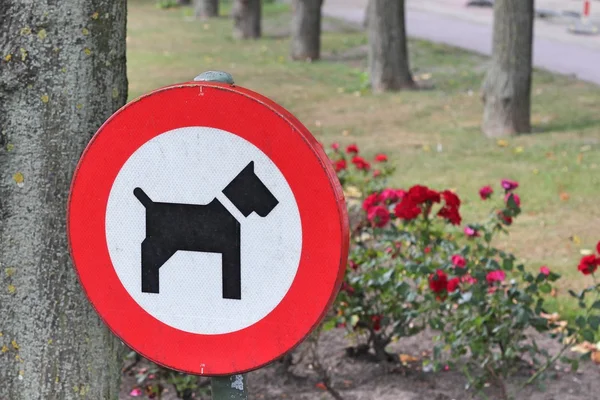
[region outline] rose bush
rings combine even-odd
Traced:
[[[545,331],[553,326],[544,316],[544,296],[552,291],[552,284],[560,277],[545,266],[533,273],[517,262],[515,256],[493,246],[494,237],[505,233],[521,211],[521,199],[517,193],[518,182],[506,179],[500,181],[498,197],[493,186],[484,185],[478,193],[482,201],[495,202],[491,207],[489,215],[483,222],[463,224],[460,197],[451,190],[437,190],[418,184],[405,190],[386,186],[387,177],[393,172],[386,155],[378,154],[372,163],[362,157],[356,145],[347,146],[344,151],[335,143],[328,152],[345,192],[351,217],[351,249],[345,280],[336,302],[336,316],[327,326],[344,326],[358,344],[351,352],[371,352],[379,359],[394,359],[386,350],[386,346],[397,339],[415,334],[430,326],[437,334],[432,367],[437,368],[448,363],[460,366],[474,388],[482,388],[486,382],[494,381],[502,386],[503,379],[525,363],[531,369],[545,370],[552,358],[526,336],[530,329]],[[599,263],[590,259],[582,260],[580,271],[592,274]]]

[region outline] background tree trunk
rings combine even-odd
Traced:
[[[211,18],[219,16],[219,0],[195,0],[195,13],[196,17],[203,18]]]
[[[191,4],[191,0],[177,0],[177,4],[181,6],[191,5],[189,4]]]
[[[237,39],[253,39],[261,37],[261,0],[234,0],[234,3],[232,7],[232,14],[234,21],[234,29],[233,36]]]
[[[291,58],[295,60],[318,60],[320,57],[321,17],[321,8],[324,0],[293,0],[292,4],[293,10],[293,14],[291,26],[292,39],[291,40]]]
[[[404,0],[370,0],[368,7],[369,65],[371,84],[373,91],[377,92],[398,90],[406,88],[414,88],[415,86],[409,67],[405,21]]]
[[[531,99],[532,51],[534,8],[534,0],[496,0],[494,8],[494,19],[493,52],[490,67],[484,81],[482,92],[484,104],[483,131],[486,136],[493,137],[531,132],[530,115]]]
[[[369,18],[371,6],[371,1],[373,0],[368,0],[367,3],[367,5],[365,9],[365,13],[363,21],[363,23],[362,23],[364,28],[368,28]]]
[[[0,34],[0,346],[0,398],[13,400],[108,399],[117,399],[122,361],[122,346],[103,324],[85,297],[70,261],[65,230],[65,213],[71,178],[78,159],[93,134],[105,119],[126,101],[127,91],[125,40],[126,34],[126,2],[110,0],[78,0],[66,1],[44,0],[2,0]]]

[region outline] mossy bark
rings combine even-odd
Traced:
[[[78,160],[89,140],[102,123],[127,100],[125,39],[126,33],[126,2],[122,0],[75,0],[69,1],[43,0],[2,0],[0,13],[0,195],[0,399],[20,400],[51,399],[116,399],[118,395],[122,346],[102,323],[84,295],[72,266],[67,245],[65,213],[71,179]]]

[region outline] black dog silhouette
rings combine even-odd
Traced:
[[[159,268],[173,255],[179,250],[216,253],[222,253],[222,287],[223,299],[241,299],[240,231],[240,223],[221,203],[216,197],[209,204],[201,205],[153,202],[139,186],[132,191],[146,209],[146,237],[142,244],[142,292],[151,293],[159,293]],[[250,162],[226,187],[222,192],[245,217],[254,212],[265,218],[279,202],[254,173],[254,162]]]

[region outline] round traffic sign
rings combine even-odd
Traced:
[[[348,250],[348,225],[342,191],[330,163],[321,146],[295,117],[278,105],[257,93],[232,85],[213,82],[191,82],[158,89],[122,107],[99,129],[83,154],[73,178],[68,209],[68,235],[75,268],[89,300],[109,328],[130,347],[156,363],[188,373],[211,375],[227,375],[252,370],[275,360],[301,342],[322,319],[338,291],[343,276]]]

